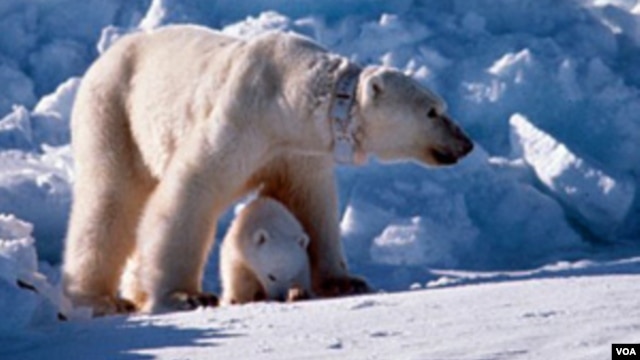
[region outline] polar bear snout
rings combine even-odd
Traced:
[[[438,125],[436,130],[438,133],[436,144],[427,147],[427,157],[433,165],[452,165],[472,151],[474,147],[472,140],[467,136],[461,128],[457,125],[446,115],[440,115],[436,121]]]
[[[458,153],[444,151],[437,149],[430,149],[430,155],[435,161],[435,165],[451,165],[455,164],[463,157],[472,150],[473,146],[472,144],[471,147],[465,148],[469,150],[463,150],[462,152]]]

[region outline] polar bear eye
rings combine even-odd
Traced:
[[[274,275],[270,274],[268,274],[268,278],[273,282],[276,282],[277,280],[277,279]]]
[[[427,115],[429,118],[434,119],[438,117],[437,110],[436,112],[435,108],[431,108],[427,114]]]

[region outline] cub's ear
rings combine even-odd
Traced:
[[[269,239],[269,235],[267,231],[261,228],[256,230],[253,234],[252,239],[254,243],[258,246],[260,246],[267,242]]]
[[[303,249],[307,249],[308,245],[309,245],[310,241],[309,237],[305,234],[303,234],[299,236],[297,240],[298,243]]]

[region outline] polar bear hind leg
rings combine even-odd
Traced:
[[[131,136],[124,125],[125,119],[111,108],[104,108],[100,99],[87,99],[86,91],[76,102],[86,102],[86,106],[78,105],[74,115],[74,136],[73,143],[76,166],[76,178],[74,186],[74,201],[68,229],[64,258],[63,281],[66,292],[74,304],[92,307],[96,316],[135,310],[131,303],[117,297],[118,285],[125,263],[135,246],[135,233],[140,213],[154,185],[148,174],[136,166],[140,160],[132,144]],[[116,127],[117,131],[106,131],[100,126],[110,122],[122,122],[124,126]]]

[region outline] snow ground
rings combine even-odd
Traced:
[[[114,317],[79,323],[70,323],[47,329],[34,330],[27,336],[14,338],[9,351],[12,359],[74,358],[111,359],[341,359],[481,359],[489,360],[518,359],[608,359],[611,355],[611,343],[630,343],[638,341],[640,311],[637,294],[640,290],[637,274],[640,259],[626,265],[632,274],[612,276],[606,273],[594,273],[587,276],[563,276],[515,281],[506,278],[494,283],[490,278],[484,284],[288,304],[264,303],[218,309],[202,309],[191,312],[149,316]]]
[[[400,358],[487,359],[608,358],[609,342],[639,342],[640,334],[637,307],[640,246],[640,150],[640,70],[640,0],[399,0],[256,1],[246,0],[7,0],[0,2],[0,308],[0,358],[169,358],[244,357],[245,352],[260,358]],[[59,290],[59,264],[71,198],[74,165],[69,144],[69,116],[82,74],[93,60],[122,35],[182,21],[207,25],[234,36],[249,37],[271,30],[295,31],[311,37],[326,47],[363,64],[383,64],[398,67],[441,94],[448,102],[450,114],[473,136],[477,150],[456,167],[429,170],[411,163],[383,165],[374,160],[364,168],[337,168],[340,189],[342,237],[352,270],[365,276],[377,289],[395,293],[286,306],[271,304],[149,317],[114,318],[88,321],[81,309],[71,309]],[[218,290],[217,254],[214,250],[205,278],[206,289]],[[220,221],[220,239],[233,214],[232,210]],[[57,321],[59,311],[72,318],[70,324]]]

